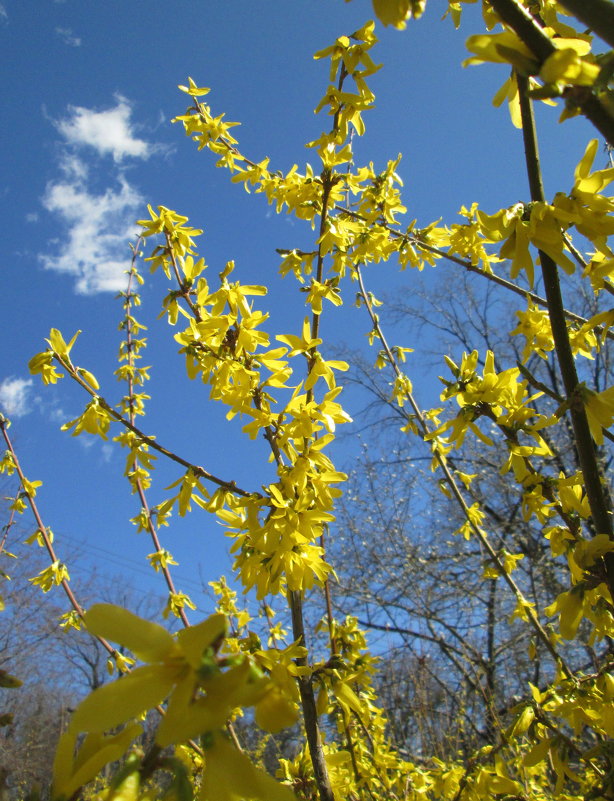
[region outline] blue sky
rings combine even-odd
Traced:
[[[139,510],[122,477],[123,454],[110,443],[72,438],[58,428],[81,412],[86,399],[66,382],[47,388],[29,378],[26,364],[55,326],[69,336],[82,328],[74,359],[96,375],[108,400],[116,403],[122,391],[112,375],[119,341],[120,306],[113,294],[122,287],[137,219],[146,216],[146,203],[174,208],[206,231],[200,248],[214,274],[234,258],[239,281],[269,284],[270,333],[298,333],[305,311],[295,284],[278,279],[276,248],[300,247],[310,242],[311,231],[289,217],[276,217],[261,196],[247,195],[214,166],[209,153],[199,153],[171,118],[185,109],[185,97],[176,87],[190,76],[213,90],[207,99],[215,111],[243,124],[236,131],[243,151],[256,161],[270,155],[272,168],[285,170],[309,158],[303,144],[317,137],[329,121],[312,113],[327,85],[328,64],[313,61],[311,54],[361,26],[373,14],[368,0],[211,0],[207,3],[109,0],[1,0],[0,35],[3,50],[0,191],[3,213],[2,284],[5,334],[0,345],[0,405],[13,420],[11,434],[28,477],[44,481],[38,498],[45,521],[54,529],[60,557],[82,575],[96,561],[105,575],[124,574],[123,583],[144,594],[161,587],[145,564],[152,545],[127,522]],[[356,163],[373,161],[378,169],[401,151],[407,220],[452,222],[459,207],[475,201],[491,212],[526,198],[520,134],[511,126],[506,110],[492,108],[491,98],[508,75],[502,66],[461,67],[467,36],[481,31],[479,8],[470,6],[460,32],[439,18],[446,4],[431,0],[425,17],[403,32],[381,29],[374,58],[385,65],[369,82],[377,97],[376,108],[366,116],[367,134],[355,144]],[[138,318],[148,325],[149,350],[143,363],[153,365],[146,429],[190,460],[254,490],[269,478],[264,444],[245,442],[237,422],[226,424],[223,410],[212,407],[202,386],[188,386],[167,322],[155,320],[168,282],[158,274],[146,282]],[[177,584],[207,610],[198,586],[229,570],[227,543],[215,521],[197,513],[163,531],[164,544],[179,561]],[[570,188],[573,168],[594,132],[579,118],[559,127],[555,110],[542,108],[538,115],[542,140],[549,143],[543,159],[547,193]],[[324,320],[324,334],[339,344],[362,342],[369,323],[353,309],[354,288],[349,287],[341,316]],[[410,285],[414,276],[388,264],[367,279],[377,294]],[[155,504],[178,473],[163,466],[150,498]],[[435,381],[421,374],[417,396],[433,402]],[[340,468],[351,462],[352,451],[346,444],[336,455]],[[419,347],[420,343],[398,340],[398,344]]]

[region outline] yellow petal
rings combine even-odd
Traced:
[[[409,0],[372,0],[375,13],[379,20],[385,25],[392,25],[399,29],[405,29],[405,21],[410,15],[410,5]]]
[[[74,766],[71,771],[72,756],[75,739],[74,735],[70,730],[63,735],[58,746],[54,768],[53,793],[54,797],[64,796],[69,798],[82,786],[96,777],[104,766],[121,758],[135,738],[142,733],[142,726],[135,724],[126,728],[117,734],[109,737],[102,737],[98,735],[89,735],[84,742],[76,757]]]
[[[581,160],[576,167],[574,175],[576,182],[588,177],[598,149],[599,144],[597,139],[593,139],[589,143]]]
[[[176,648],[174,639],[168,631],[159,625],[143,619],[123,608],[112,604],[97,604],[85,613],[86,626],[91,633],[121,644],[129,648],[139,659],[149,662],[161,661]]]
[[[257,799],[261,801],[296,801],[296,797],[287,786],[280,784],[267,774],[255,767],[245,755],[234,748],[219,734],[215,739],[213,746],[206,751],[206,768],[201,787],[199,801],[235,801],[235,799]]]
[[[177,635],[177,640],[185,658],[194,670],[199,669],[204,650],[209,647],[218,644],[225,634],[227,628],[226,617],[222,614],[214,614],[199,624],[182,630]]]
[[[148,665],[135,670],[112,683],[98,688],[81,702],[74,713],[70,726],[71,730],[85,732],[103,732],[139,715],[146,710],[153,708],[166,698],[170,692],[177,678],[177,668],[172,668]]]
[[[163,748],[174,743],[179,743],[196,738],[202,734],[223,727],[229,716],[230,710],[222,699],[206,697],[190,702],[194,694],[194,681],[184,681],[172,694],[166,709],[166,714],[160,724],[156,733],[156,743]]]
[[[294,724],[298,716],[298,711],[296,705],[284,695],[280,688],[274,686],[255,707],[255,719],[258,726],[268,732],[275,733]]]

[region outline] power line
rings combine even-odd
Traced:
[[[146,568],[142,563],[130,557],[117,554],[92,543],[78,539],[70,535],[63,533],[58,539],[59,544],[65,541],[69,542],[73,544],[84,551],[97,552],[105,557],[105,563],[112,563],[124,569],[128,569],[135,573],[139,573],[151,580],[154,578],[151,570]],[[203,585],[184,575],[179,571],[174,570],[173,574],[181,584],[204,595],[207,592]],[[97,562],[95,566],[100,566]]]

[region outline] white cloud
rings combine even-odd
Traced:
[[[27,223],[33,223],[38,222],[39,218],[39,214],[36,212],[30,212],[32,213],[27,213],[25,218]]]
[[[53,123],[64,139],[58,162],[60,175],[48,183],[42,202],[46,210],[57,216],[62,224],[59,236],[50,243],[50,251],[38,256],[44,267],[76,278],[76,292],[86,294],[124,289],[125,281],[124,271],[129,267],[130,251],[127,243],[135,240],[136,228],[133,221],[142,214],[145,203],[139,191],[126,179],[124,165],[128,159],[148,159],[152,154],[167,152],[164,147],[137,137],[137,126],[132,120],[132,107],[125,97],[116,94],[114,107],[101,111],[78,106],[69,106],[65,117]],[[101,178],[106,189],[98,190]],[[113,164],[102,158],[112,156]],[[86,154],[99,157],[85,160]]]
[[[68,28],[56,27],[55,32],[64,42],[66,44],[73,47],[77,47],[81,46],[82,41],[80,37],[74,36],[72,29]]]
[[[67,234],[60,240],[59,251],[56,255],[41,255],[40,259],[45,268],[75,276],[77,293],[90,294],[102,291],[117,291],[124,288],[126,271],[130,258],[129,241],[134,240],[136,228],[133,221],[144,202],[139,192],[120,175],[115,188],[109,188],[102,194],[93,194],[86,184],[87,171],[75,156],[64,162],[64,179],[49,183],[42,203],[47,210],[58,215],[67,227]]]
[[[65,153],[62,154],[59,164],[59,166],[66,179],[70,181],[83,181],[88,178],[89,172],[87,164],[74,154]]]
[[[69,116],[55,124],[69,144],[92,147],[101,155],[111,154],[117,164],[127,157],[147,159],[157,149],[146,141],[135,136],[135,128],[131,121],[132,109],[127,99],[120,95],[116,95],[116,107],[103,111],[97,111],[77,106],[69,106]]]
[[[61,407],[55,407],[50,409],[49,414],[49,419],[54,422],[57,422],[63,424],[69,419],[64,411]]]
[[[7,416],[16,418],[28,414],[30,410],[29,405],[29,392],[33,383],[31,379],[24,379],[9,377],[0,382],[0,408]]]
[[[103,462],[107,464],[111,462],[114,452],[113,446],[109,443],[103,443],[101,447],[101,453]]]
[[[3,21],[8,21],[8,14],[4,5],[4,4],[0,3],[0,20]]]

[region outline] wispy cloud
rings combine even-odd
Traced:
[[[111,155],[117,164],[127,157],[146,159],[156,150],[155,146],[136,136],[135,126],[131,121],[132,109],[127,99],[120,95],[116,95],[116,107],[102,111],[98,111],[77,106],[69,106],[69,117],[56,123],[58,128],[69,144],[92,147],[101,155]]]
[[[51,421],[59,423],[64,424],[68,419],[66,412],[60,407],[52,406],[48,412],[49,418]]]
[[[4,22],[8,21],[8,14],[4,5],[4,4],[0,3],[0,22]]]
[[[82,42],[81,38],[74,36],[72,29],[60,27],[56,27],[55,32],[62,40],[66,44],[73,47],[80,47]]]
[[[114,450],[113,446],[109,443],[103,443],[101,447],[101,451],[102,459],[104,463],[110,463],[114,454]]]
[[[31,379],[23,379],[10,376],[0,382],[0,409],[9,417],[17,418],[28,414],[30,410],[29,401],[30,390],[33,383]]]
[[[130,256],[128,243],[135,238],[134,220],[144,205],[142,194],[126,178],[123,167],[127,160],[142,160],[163,149],[137,136],[137,127],[132,121],[132,109],[128,100],[122,96],[116,96],[116,105],[110,109],[102,111],[71,105],[65,118],[54,123],[65,140],[59,167],[62,175],[48,184],[42,202],[46,210],[58,216],[65,230],[59,238],[50,243],[56,252],[38,256],[44,267],[74,276],[76,280],[76,291],[83,294],[121,290],[125,282],[125,272]],[[85,161],[85,156],[93,150],[99,158],[112,157],[114,166],[106,174],[107,187],[103,192],[92,189],[93,180],[89,173],[101,165],[99,161]]]
[[[133,222],[138,209],[145,204],[139,192],[120,175],[115,187],[109,188],[102,194],[95,194],[87,187],[85,178],[72,175],[65,180],[49,184],[42,202],[47,210],[58,215],[67,227],[67,235],[62,238],[58,255],[41,255],[42,264],[47,268],[75,276],[77,293],[90,294],[102,291],[117,291],[123,288],[126,279],[124,274],[130,257],[128,243],[135,238],[135,226]]]
[[[115,450],[112,444],[107,442],[102,442],[97,436],[86,433],[81,433],[78,438],[79,445],[86,451],[91,451],[97,458],[98,464],[109,464],[112,460]]]

